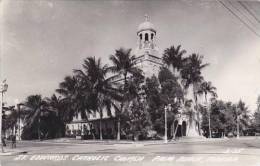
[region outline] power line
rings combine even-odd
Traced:
[[[252,32],[257,36],[260,37],[260,35],[251,27],[242,19],[233,11],[222,2],[223,1],[217,0],[220,4],[224,7],[232,14],[238,19],[239,19],[241,23],[242,23]]]
[[[255,24],[246,14],[239,10],[239,8],[238,8],[234,5],[233,5],[231,1],[228,1],[233,8],[235,9],[242,15],[253,25]]]
[[[260,22],[260,21],[250,9],[244,4],[240,1],[237,2],[242,6],[243,6],[243,8],[256,20],[259,24]]]

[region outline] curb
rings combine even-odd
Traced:
[[[135,141],[137,142],[131,141],[124,141],[120,142],[114,141],[77,141],[62,141],[58,142],[52,141],[34,141],[32,142],[43,144],[57,144],[82,145],[90,144],[109,145],[114,145],[118,146],[123,145],[138,145],[145,145],[143,146],[150,145],[158,145],[165,144],[165,145],[169,144],[188,143],[201,143],[216,142],[220,142],[229,140],[231,139],[226,138],[224,139],[194,139],[178,140],[172,141],[174,140],[170,140],[166,143],[164,143],[164,140],[152,141]],[[26,141],[20,141],[23,142],[28,142]]]
[[[95,142],[58,142],[44,141],[40,141],[38,142],[34,141],[34,143],[47,144],[65,144],[78,145],[82,145],[86,144],[85,145],[89,144],[93,144],[106,145],[122,144],[128,145],[130,144],[134,144],[134,142],[97,142],[99,141]],[[22,142],[26,142],[28,141],[24,141]]]
[[[17,151],[15,152],[6,152],[0,153],[0,156],[9,156],[22,154],[26,154],[28,152],[24,151]]]

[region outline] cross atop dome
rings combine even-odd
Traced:
[[[145,16],[145,21],[148,22],[150,21],[149,18],[148,14],[145,14],[144,18]]]

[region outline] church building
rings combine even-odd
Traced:
[[[145,17],[145,21],[141,23],[138,27],[136,34],[137,38],[137,46],[134,53],[136,57],[136,65],[143,71],[143,75],[147,78],[153,76],[153,75],[158,76],[160,68],[163,64],[161,59],[162,55],[159,52],[157,44],[157,31],[154,25],[150,21],[147,15]],[[74,117],[72,122],[66,125],[66,135],[74,137],[82,137],[83,135],[88,139],[98,138],[99,132],[99,115],[94,113],[92,114],[88,114],[88,120],[82,119],[80,115]],[[182,136],[190,136],[192,137],[200,135],[197,115],[190,119],[191,116],[187,114],[183,106],[183,111],[181,108],[180,113],[177,117],[177,119],[171,127],[170,131],[172,131],[172,136],[177,124],[180,131],[177,133],[181,133]],[[116,138],[116,131],[117,127],[115,113],[113,110],[110,115],[104,109],[102,124],[103,122],[103,137],[109,139]],[[195,115],[194,111],[191,112]],[[89,135],[94,132],[95,134]]]

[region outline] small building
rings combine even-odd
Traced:
[[[68,137],[73,137],[79,139],[99,139],[100,133],[100,117],[99,113],[95,112],[93,113],[87,113],[87,119],[82,118],[80,113],[77,114],[77,116],[74,116],[72,122],[66,124],[66,131],[65,135]],[[115,111],[107,112],[109,111],[103,110],[103,117],[101,121],[102,129],[102,135],[104,139],[114,139],[116,136],[116,124]]]

